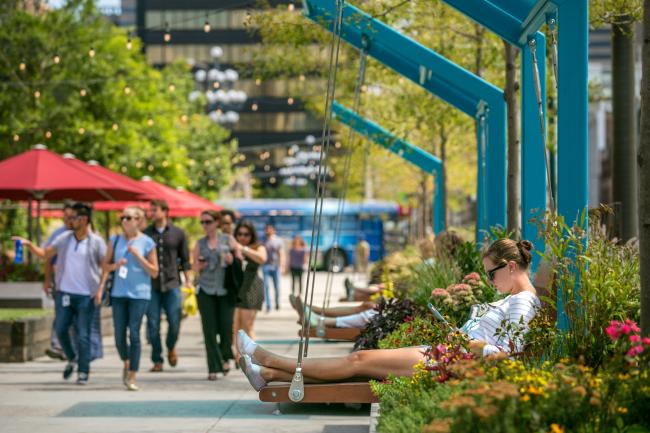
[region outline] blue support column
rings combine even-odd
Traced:
[[[558,8],[559,38],[558,83],[559,87],[558,110],[558,191],[557,202],[558,212],[569,225],[577,221],[580,216],[586,212],[588,203],[588,37],[588,0],[564,1]],[[561,299],[558,299],[558,327],[565,330],[569,327]]]
[[[529,47],[525,46],[521,51],[521,134],[522,138],[521,153],[521,200],[522,238],[532,242],[536,251],[544,252],[544,240],[538,236],[537,224],[529,222],[531,218],[543,218],[546,209],[547,183],[545,156],[545,144],[542,140],[542,133],[540,129],[539,114],[534,81],[532,55]],[[545,84],[546,68],[546,42],[543,35],[536,33],[536,52],[541,80],[541,91],[544,110],[546,110],[546,88]],[[534,272],[541,257],[537,254],[533,255],[532,271]]]
[[[506,118],[506,105],[505,104],[491,104],[489,107],[487,126],[486,167],[486,193],[485,202],[487,214],[487,229],[498,226],[506,227],[507,203],[507,173]]]
[[[442,166],[434,172],[434,184],[433,207],[433,229],[435,234],[436,234],[445,229],[444,220],[444,208],[443,197],[444,193],[443,188]]]

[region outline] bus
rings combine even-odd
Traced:
[[[320,235],[318,239],[318,251],[317,264],[335,272],[341,272],[345,266],[354,264],[355,248],[361,237],[370,244],[370,262],[379,260],[386,254],[402,247],[406,237],[400,234],[399,226],[400,206],[395,203],[386,201],[344,202],[338,244],[334,243],[335,228],[339,203],[338,199],[324,199],[323,203]],[[218,205],[237,211],[242,218],[253,222],[260,238],[264,239],[264,229],[267,224],[274,225],[277,235],[284,239],[287,252],[291,241],[296,235],[302,236],[309,248],[311,239],[314,208],[314,199],[251,199],[242,200],[219,201]]]

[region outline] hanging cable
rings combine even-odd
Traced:
[[[334,98],[337,68],[340,47],[342,19],[344,4],[344,0],[336,0],[336,17],[330,43],[330,49],[328,79],[325,108],[324,122],[319,159],[314,212],[312,223],[312,229],[310,245],[309,265],[307,275],[307,283],[305,289],[305,298],[310,297],[309,306],[313,305],[313,299],[316,259],[318,252],[318,240],[320,236],[320,225],[322,217],[322,209],[324,194],[325,173],[323,173],[323,156],[329,150],[330,138],[329,134],[332,115],[331,102]],[[302,357],[307,356],[308,334],[308,326],[310,317],[303,318],[296,368],[289,390],[289,399],[294,402],[300,402],[304,397],[304,378],[302,374]]]
[[[551,187],[552,183],[551,178],[549,157],[546,147],[546,131],[544,119],[544,109],[541,92],[541,84],[536,51],[536,39],[530,39],[528,43],[531,52],[534,82],[538,108],[538,112],[543,149],[545,161],[547,182],[547,188],[549,199],[549,206],[552,212],[555,212],[555,200],[554,193]]]
[[[481,217],[483,229],[487,228],[487,185],[486,178],[487,180],[486,170],[487,166],[486,162],[487,142],[487,125],[486,118],[488,114],[487,108],[484,109],[479,118],[480,132],[481,160],[480,159],[482,177],[481,175],[481,192],[483,200],[481,208]]]
[[[339,247],[339,241],[342,223],[342,218],[349,185],[349,177],[351,164],[353,128],[349,127],[347,139],[348,150],[345,157],[343,177],[344,183],[338,199],[337,210],[334,229],[334,242],[332,247],[332,251],[338,251]],[[361,50],[357,80],[355,87],[353,105],[353,112],[359,113],[361,89],[364,83],[365,77],[367,53],[365,48]],[[333,267],[329,265],[326,282],[326,288],[323,300],[323,309],[329,308],[333,282]],[[316,334],[319,337],[324,337],[325,333],[325,318],[322,314],[317,327]]]

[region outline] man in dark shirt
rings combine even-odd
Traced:
[[[169,364],[173,367],[177,365],[177,355],[175,347],[180,331],[181,312],[180,271],[182,270],[187,285],[191,284],[188,242],[184,232],[170,222],[168,216],[169,208],[167,203],[163,200],[152,200],[150,204],[151,217],[153,224],[146,228],[144,232],[156,242],[160,271],[158,277],[152,280],[152,292],[147,314],[147,330],[149,342],[152,346],[152,353],[151,358],[154,365],[150,371],[159,372],[163,370],[162,346],[160,331],[161,312],[164,308],[168,324],[166,343]]]

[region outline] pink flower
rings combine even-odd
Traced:
[[[448,291],[442,288],[436,288],[431,292],[431,296],[435,296],[444,297],[449,296],[449,295]]]
[[[642,343],[646,345],[650,345],[650,338],[648,337],[643,337],[642,339]]]
[[[614,324],[614,322],[611,322],[610,326],[606,328],[605,333],[609,336],[612,341],[616,341],[619,337],[621,334],[618,328],[618,323]]]
[[[641,341],[641,337],[638,335],[630,335],[629,337],[629,341],[632,343],[637,343]]]
[[[642,353],[644,350],[643,346],[639,345],[638,346],[634,346],[629,349],[626,356],[633,357]]]
[[[624,324],[620,326],[620,332],[621,332],[627,335],[628,334],[632,331],[632,330],[631,326],[627,324]]]

